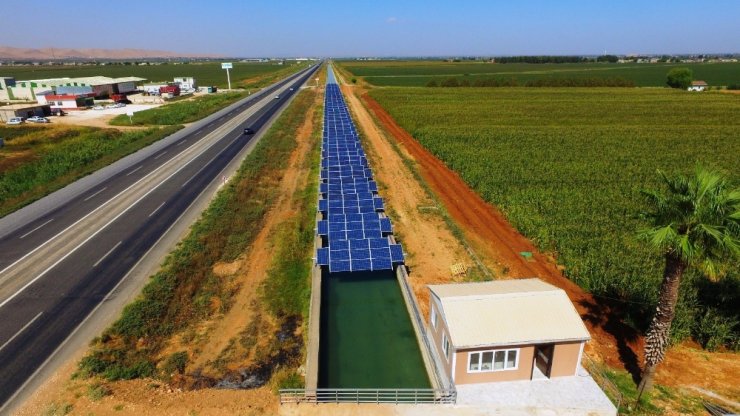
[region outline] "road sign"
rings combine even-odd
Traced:
[[[221,63],[222,70],[223,69],[231,69],[233,68],[233,64],[230,62],[223,62],[225,63]]]

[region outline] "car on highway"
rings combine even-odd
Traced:
[[[248,127],[244,129],[244,134],[247,135],[251,135],[255,133],[253,129]]]
[[[289,90],[291,91],[294,91],[294,88],[292,87],[291,86]]]
[[[48,123],[50,122],[47,118],[38,116],[34,116],[29,118],[25,121],[36,123]]]
[[[274,99],[278,99],[281,97],[279,95],[275,95],[274,98]]]
[[[8,125],[18,125],[23,123],[24,122],[23,118],[19,117],[12,117],[14,118],[10,118],[6,123]]]

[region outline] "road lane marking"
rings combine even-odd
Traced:
[[[163,202],[154,210],[147,216],[150,217],[156,213],[166,202],[167,201]]]
[[[154,160],[160,159],[159,158],[168,152],[166,151],[164,151],[158,154],[158,155],[154,157]]]
[[[30,281],[0,304],[0,309],[27,288],[38,280],[89,241],[150,194],[159,188],[162,184],[166,182],[215,145],[219,141],[215,141],[202,150],[149,190],[101,227],[83,241]],[[94,213],[140,182],[166,166],[168,165],[165,163],[121,192],[98,207],[62,231],[33,250],[0,271],[0,275],[21,261],[64,233],[68,230]],[[208,164],[226,150],[233,142],[233,141],[207,163]]]
[[[103,255],[92,267],[95,268],[119,246],[122,244],[122,241],[119,241],[116,245]]]
[[[84,201],[87,201],[94,197],[100,193],[107,189],[107,186],[101,189],[93,194],[85,198]]]
[[[128,176],[129,176],[139,170],[144,166],[142,165],[141,165],[136,168],[130,171],[125,175]]]
[[[187,139],[185,139],[181,141],[176,144],[176,146],[179,146],[187,141]]]
[[[39,312],[35,317],[24,326],[9,339],[1,346],[0,347],[0,351],[1,351],[8,345],[18,336],[36,321],[43,313],[44,312]]]
[[[44,223],[38,226],[32,230],[20,236],[20,239],[22,239],[34,232],[53,221],[53,217],[52,219],[50,219]]]
[[[183,183],[181,187],[185,187],[189,182],[197,176],[212,162],[230,147],[237,139],[241,137],[242,136],[237,136],[237,138],[233,140],[226,146],[217,154],[207,162],[193,175],[186,181]]]

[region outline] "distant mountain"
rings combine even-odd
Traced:
[[[43,60],[66,59],[119,59],[164,58],[208,58],[219,57],[219,55],[207,54],[185,54],[167,51],[136,49],[127,48],[123,49],[77,48],[79,49],[65,48],[54,48],[50,47],[40,48],[18,48],[7,46],[0,46],[0,59],[11,60]]]

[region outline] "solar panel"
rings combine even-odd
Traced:
[[[317,234],[325,236],[329,246],[317,250],[317,264],[329,266],[329,272],[335,272],[392,269],[394,263],[403,262],[403,253],[399,244],[390,245],[386,235],[393,231],[390,219],[380,217],[379,212],[384,211],[384,201],[377,195],[378,189],[358,134],[340,90],[334,82],[328,82],[326,89],[321,150],[321,163],[319,191],[322,196],[318,202],[318,210],[324,217],[317,221]]]

